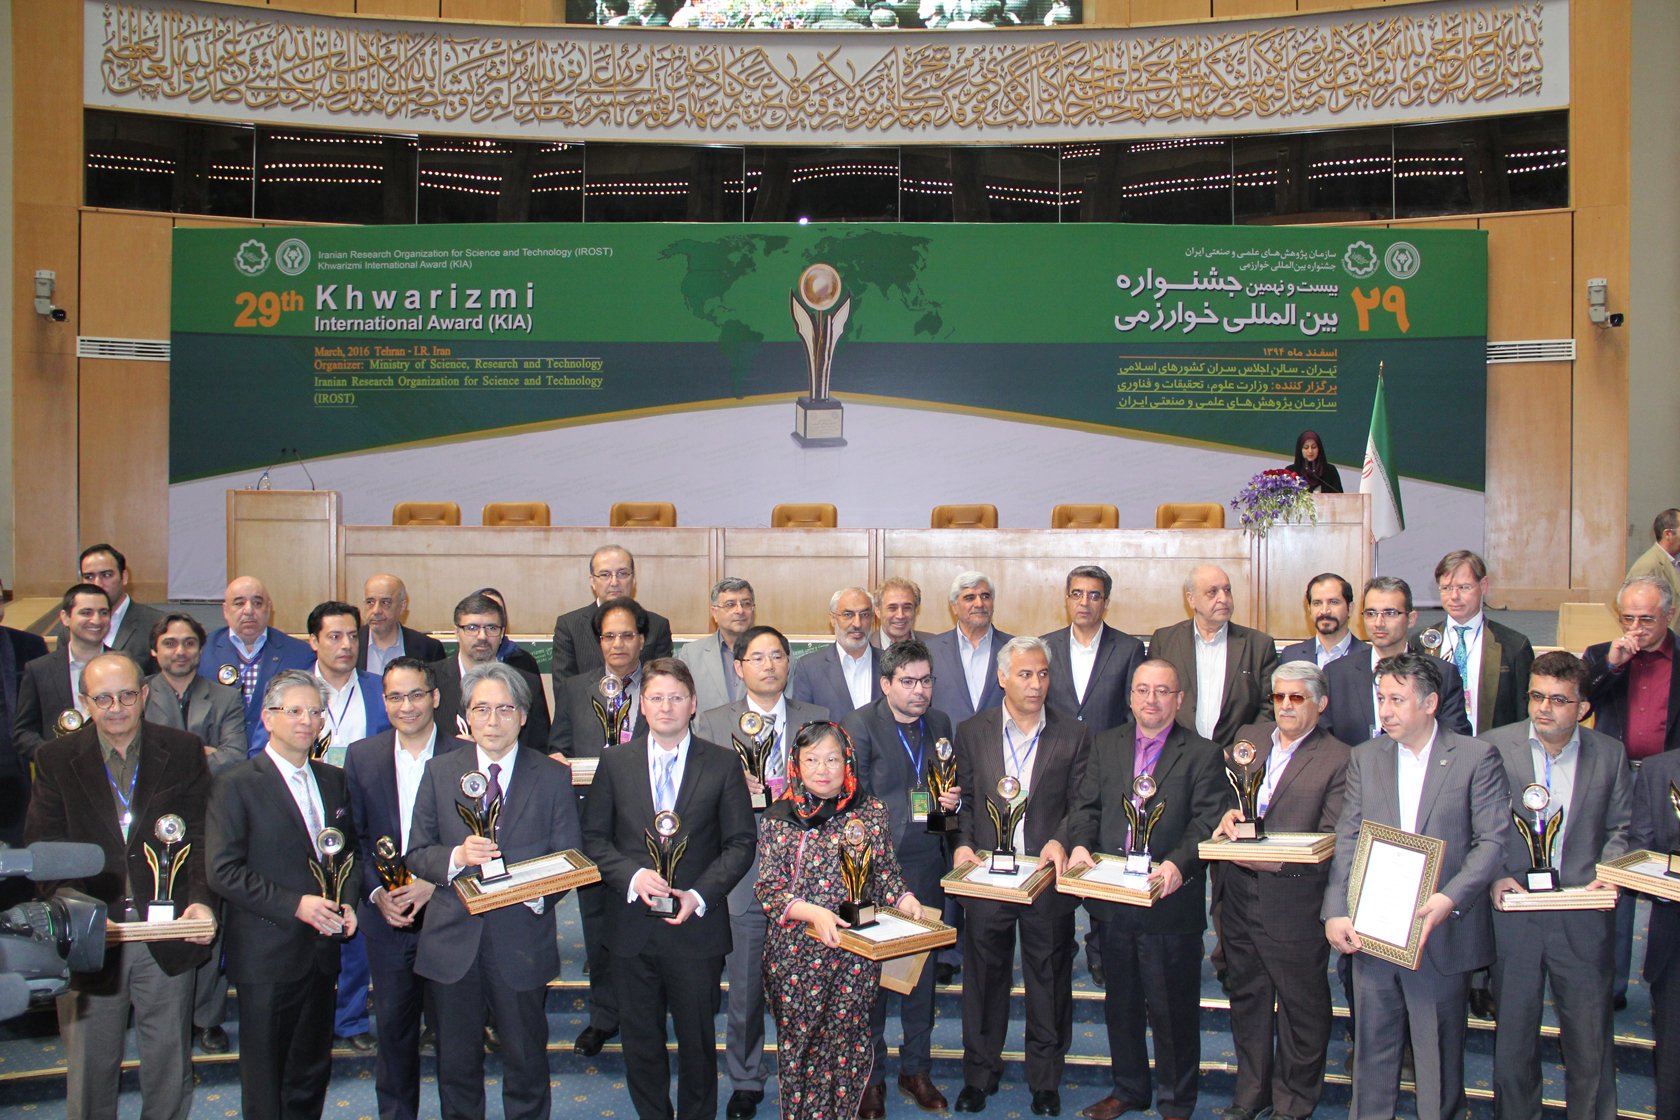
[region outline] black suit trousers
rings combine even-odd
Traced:
[[[1655,1046],[1655,1114],[1660,1117],[1680,1117],[1680,903],[1657,901],[1652,903],[1652,912],[1647,937],[1647,951],[1644,975],[1652,994]]]
[[[1165,1119],[1190,1117],[1197,1101],[1200,1045],[1200,986],[1203,939],[1201,932],[1148,933],[1123,928],[1130,923],[1109,920],[1103,923],[1103,959],[1106,976],[1105,1013],[1116,1099],[1143,1108],[1151,1102],[1151,1073],[1145,1035],[1146,1022],[1154,1041],[1155,1067],[1160,1082],[1155,1109]]]
[[[619,1030],[618,996],[613,976],[613,957],[609,945],[610,934],[607,925],[606,907],[615,902],[611,888],[603,883],[596,883],[577,889],[576,894],[585,945],[587,967],[589,971],[589,1025],[610,1034]]]
[[[931,1038],[935,1015],[935,982],[937,969],[931,959],[925,963],[913,991],[902,996],[900,1019],[904,1039],[899,1049],[899,1072],[904,1075],[928,1074],[931,1066]],[[910,891],[929,914],[942,910],[945,898],[939,881],[947,869],[943,841],[923,832],[909,837],[897,853],[900,867]],[[885,1077],[887,1053],[885,1030],[890,992],[878,987],[871,1017],[871,1027],[874,1058],[870,1084],[881,1084]],[[913,822],[908,828],[920,833],[923,826]]]
[[[431,984],[437,1016],[438,1089],[443,1120],[484,1120],[485,1103],[483,1035],[487,1011],[495,1020],[501,1039],[503,1113],[507,1120],[548,1120],[552,1109],[547,1047],[546,986],[522,992],[506,985],[477,957],[457,982]]]
[[[1002,1051],[1008,1024],[1018,924],[1026,1002],[1025,1065],[1031,1091],[1059,1090],[1066,1056],[1072,1037],[1071,984],[1075,905],[1072,899],[1049,890],[1029,905],[964,898],[964,977],[962,1000],[965,1085],[988,1090],[999,1082],[1003,1070]]]
[[[721,1003],[721,978],[725,957],[695,958],[651,951],[636,955],[616,955],[612,965],[620,1012],[619,1018],[628,1090],[640,1120],[672,1120],[666,1022],[668,1012],[678,1047],[677,1103],[674,1115],[681,1120],[715,1120],[718,1108],[718,1085],[715,1018]],[[649,915],[641,920],[662,921]]]
[[[1255,872],[1233,865],[1224,868],[1224,929],[1231,997],[1232,1031],[1238,1068],[1233,1104],[1257,1112],[1268,1106],[1288,1116],[1311,1116],[1321,1094],[1332,1016],[1328,975],[1329,942],[1323,937],[1281,939],[1270,935],[1262,923]]]
[[[375,1026],[378,1049],[376,1064],[376,1093],[380,1120],[417,1120],[420,1097],[420,1067],[419,1044],[423,1008],[428,996],[429,982],[413,973],[418,935],[402,933],[396,940],[400,948],[395,952],[382,951],[370,954]],[[384,922],[375,911],[369,920]]]
[[[239,1036],[242,1113],[246,1120],[320,1120],[330,1079],[335,997],[335,977],[311,969],[301,979],[279,983],[240,982],[239,987]]]

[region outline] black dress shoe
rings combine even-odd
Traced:
[[[1469,1008],[1472,1014],[1480,1018],[1492,1020],[1496,1018],[1496,1007],[1492,992],[1488,989],[1472,987],[1469,992]]]
[[[1221,1114],[1222,1120],[1254,1120],[1257,1111],[1233,1105],[1223,1110]]]
[[[1626,994],[1615,996],[1613,1000],[1613,1010],[1619,1012],[1627,1009],[1628,1004]]]
[[[1091,962],[1089,965],[1089,973],[1093,983],[1100,988],[1106,988],[1106,979],[1104,970],[1100,962]]]
[[[1040,1090],[1033,1092],[1031,1102],[1031,1110],[1035,1115],[1046,1116],[1059,1116],[1061,1109],[1061,1102],[1058,1090]]]
[[[763,1091],[735,1090],[731,1095],[728,1101],[726,1113],[728,1120],[750,1120],[755,1116],[758,1104],[764,1099]]]
[[[958,1095],[954,1107],[956,1112],[977,1113],[983,1111],[986,1106],[987,1092],[975,1086],[965,1086]]]
[[[936,969],[936,984],[941,986],[950,985],[960,971],[960,967],[946,963],[939,963]]]
[[[353,1036],[335,1038],[335,1044],[349,1049],[356,1054],[365,1055],[374,1053],[377,1048],[376,1040],[372,1034],[367,1032],[363,1032]]]
[[[419,1053],[428,1056],[436,1056],[436,1036],[433,1028],[428,1025],[423,1028],[419,1037]]]
[[[228,1052],[231,1043],[224,1029],[218,1025],[195,1031],[195,1039],[200,1049],[207,1054],[222,1054]]]
[[[484,1031],[484,1048],[486,1053],[494,1053],[500,1050],[502,1044],[497,1027],[486,1025]]]
[[[605,1042],[618,1035],[618,1030],[605,1031],[591,1026],[586,1026],[577,1037],[574,1043],[574,1053],[591,1058],[599,1054]],[[743,1116],[751,1116],[753,1112],[749,1111]],[[731,1108],[735,1098],[731,1097]],[[761,1092],[758,1099],[762,1099]],[[738,1092],[735,1096],[742,1095]]]

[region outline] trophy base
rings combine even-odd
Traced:
[[[994,851],[991,855],[989,869],[992,874],[1013,875],[1017,872],[1017,857],[1015,851]]]
[[[1244,842],[1262,841],[1266,838],[1263,820],[1257,819],[1234,822],[1235,841]]]
[[[956,832],[958,828],[957,815],[936,811],[928,814],[925,827],[927,832],[942,835]]]
[[[507,879],[509,875],[505,859],[497,858],[479,865],[479,882],[489,884]]]
[[[767,808],[768,802],[767,792],[761,791],[750,794],[751,805],[754,812],[762,812]]]
[[[649,916],[663,919],[674,917],[679,909],[679,899],[674,895],[668,895],[651,898],[647,904],[647,912]]]
[[[1125,858],[1125,874],[1149,876],[1151,870],[1151,858],[1148,852],[1128,853]]]
[[[873,903],[852,901],[848,900],[841,904],[838,911],[839,917],[853,929],[866,928],[877,924],[876,907]]]
[[[1524,874],[1524,885],[1530,893],[1547,892],[1554,892],[1560,889],[1559,872],[1554,868],[1531,868]]]
[[[154,900],[147,903],[145,922],[173,922],[178,916],[175,904],[172,900]]]
[[[838,447],[847,445],[843,435],[843,406],[839,400],[832,398],[817,398],[803,395],[796,399],[795,425],[791,435],[796,442],[805,447]]]

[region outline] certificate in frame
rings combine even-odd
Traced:
[[[980,852],[980,863],[958,866],[942,877],[941,884],[945,894],[1030,905],[1055,879],[1054,864],[1034,856],[1018,856],[1015,873],[989,872],[989,852]]]
[[[1443,839],[1408,832],[1367,820],[1362,822],[1348,885],[1348,914],[1362,943],[1360,951],[1410,970],[1417,970],[1423,946],[1423,918],[1416,913],[1436,890],[1446,843]]]
[[[1680,901],[1680,877],[1667,875],[1668,859],[1666,854],[1642,850],[1628,853],[1617,859],[1597,864],[1595,874],[1599,880],[1627,889],[1672,901]]]
[[[602,878],[596,865],[575,848],[509,865],[507,878],[484,885],[474,876],[463,874],[455,879],[454,886],[470,914],[478,914],[598,882]]]

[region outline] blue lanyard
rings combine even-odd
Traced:
[[[918,749],[913,753],[903,730],[903,725],[895,723],[895,729],[912,766],[912,776],[919,783],[922,773],[922,765],[926,747],[925,730],[925,720],[919,718],[917,723],[918,733]]]
[[[127,840],[132,821],[132,812],[131,805],[138,778],[138,759],[129,781],[126,796],[119,786],[115,777],[111,772],[107,763],[105,770],[109,782],[123,808],[120,822],[125,841]]]
[[[1006,723],[1004,730],[1006,742],[1011,760],[1014,764],[1014,774],[1018,779],[1025,774],[1035,752],[1045,725],[1042,723],[1028,744],[1023,756],[1018,757],[1014,745],[1012,736]]]

